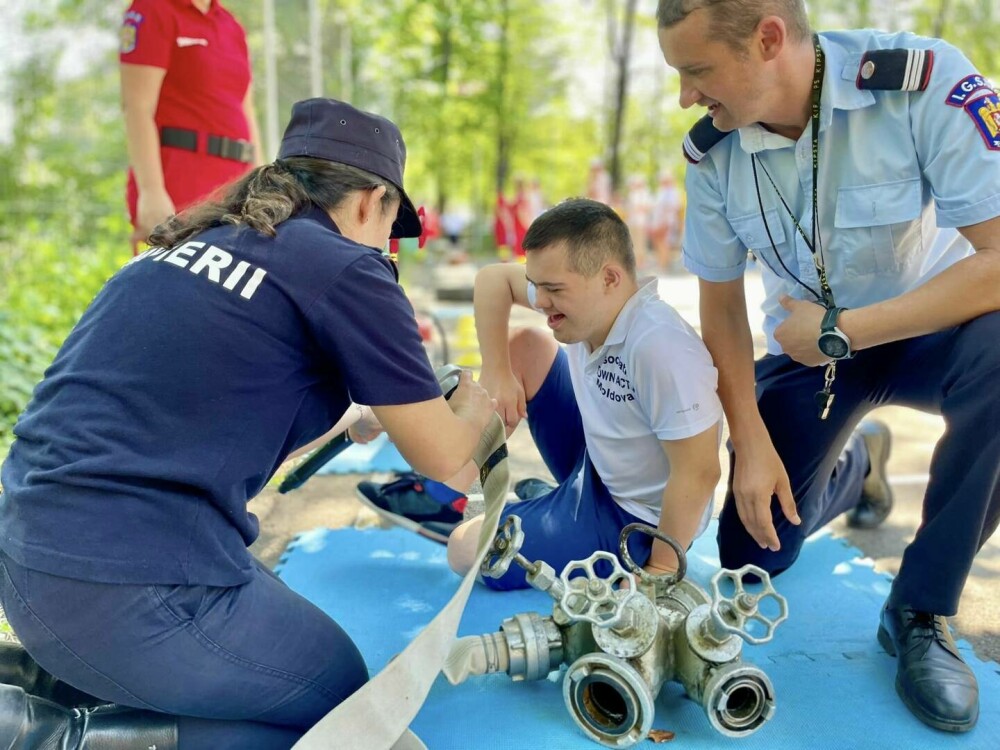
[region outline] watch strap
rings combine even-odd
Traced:
[[[848,308],[838,307],[831,307],[826,310],[821,323],[821,333],[825,333],[833,331],[836,326],[840,313],[846,310]]]

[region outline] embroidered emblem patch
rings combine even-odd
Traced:
[[[119,48],[121,54],[127,54],[134,51],[136,47],[139,27],[143,19],[142,14],[135,11],[129,11],[125,15],[122,25],[120,29]]]
[[[137,28],[130,24],[123,24],[120,30],[120,53],[127,54],[134,51],[136,44]]]
[[[973,74],[964,78],[953,87],[946,99],[948,105],[960,108],[964,107],[974,93],[981,90],[995,91],[990,82],[984,77],[977,74]]]
[[[1000,96],[994,92],[970,101],[965,105],[964,109],[974,121],[984,139],[987,147],[991,150],[1000,151]]]

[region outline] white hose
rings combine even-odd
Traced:
[[[509,484],[509,470],[506,451],[504,423],[495,415],[481,436],[473,459],[480,468],[480,478],[486,502],[483,530],[474,565],[462,580],[454,596],[411,643],[376,676],[323,718],[294,745],[295,750],[390,750],[400,741],[425,699],[448,657],[466,603],[499,522]],[[420,747],[412,744],[414,738],[406,737],[404,747]]]
[[[487,635],[469,636],[458,639],[453,645],[444,668],[443,672],[451,684],[456,685],[464,681],[470,676],[477,676],[499,672],[507,672],[510,662],[508,644],[501,633]]]

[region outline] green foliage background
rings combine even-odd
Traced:
[[[488,250],[488,218],[495,194],[499,135],[509,140],[510,175],[540,175],[550,200],[582,193],[589,159],[606,153],[608,110],[579,112],[571,72],[608,56],[605,32],[609,15],[622,14],[625,0],[342,0],[320,0],[320,31],[325,53],[323,91],[390,116],[399,123],[411,147],[407,173],[408,187],[417,199],[438,204],[458,203],[472,207],[482,250]],[[105,280],[130,256],[124,202],[125,147],[118,100],[117,58],[113,38],[127,3],[102,0],[40,0],[31,4],[16,48],[2,51],[12,61],[0,76],[0,107],[8,107],[13,126],[9,134],[0,133],[0,461],[10,443],[12,426],[63,339]],[[663,167],[682,173],[678,144],[698,113],[678,109],[676,80],[660,61],[638,61],[634,75],[646,79],[627,99],[623,153],[625,174],[639,173],[652,182]],[[1000,72],[1000,48],[996,43],[998,9],[994,0],[896,0],[891,26],[945,37],[962,48],[984,74],[995,76]],[[308,55],[309,21],[307,0],[276,0],[279,102],[282,119],[296,100],[309,96]],[[814,0],[808,4],[817,28],[886,25],[869,0],[851,4]],[[247,29],[254,59],[258,113],[264,120],[262,0],[227,0]],[[112,42],[84,61],[63,60],[60,51],[77,37],[99,31]],[[641,0],[636,36],[653,37],[655,0]]]

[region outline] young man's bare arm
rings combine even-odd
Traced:
[[[495,264],[482,269],[476,276],[474,295],[475,320],[482,361],[480,381],[487,390],[497,401],[497,412],[510,428],[526,415],[526,402],[523,388],[514,375],[511,366],[509,351],[509,325],[511,309],[516,304],[530,308],[527,291],[527,282],[524,267],[516,264]]]
[[[664,491],[658,530],[680,542],[681,548],[687,548],[693,540],[706,507],[712,500],[715,488],[721,476],[718,452],[719,428],[717,424],[695,436],[678,440],[660,441],[671,467],[669,481]],[[653,574],[676,570],[678,566],[677,556],[669,545],[656,540],[645,569]]]

